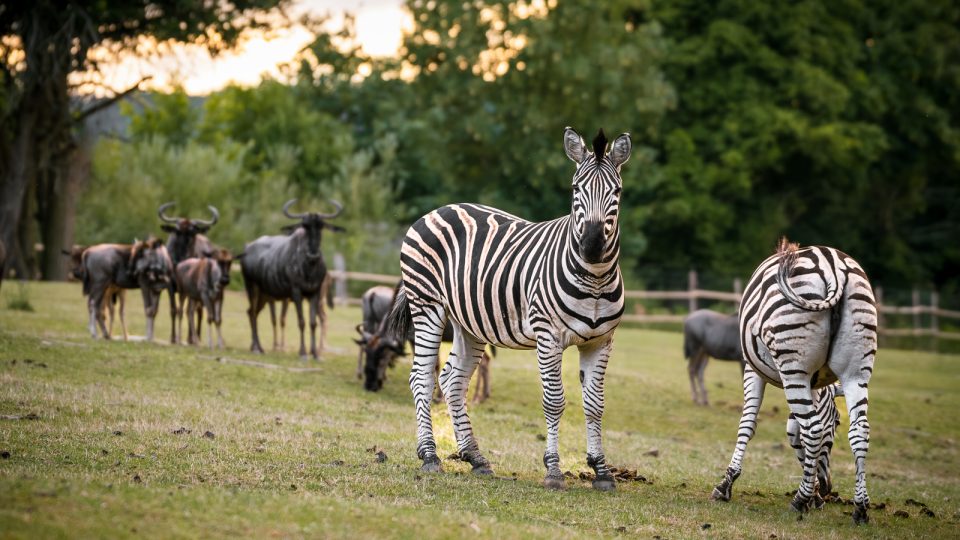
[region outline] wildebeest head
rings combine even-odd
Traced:
[[[219,220],[219,212],[213,205],[207,206],[213,216],[211,220],[194,219],[179,217],[171,217],[164,215],[167,209],[175,206],[175,202],[168,202],[161,205],[158,209],[158,216],[165,223],[160,227],[166,232],[171,233],[170,244],[170,256],[177,262],[184,260],[192,256],[191,249],[198,234],[206,233]]]
[[[74,244],[69,250],[65,249],[61,249],[62,254],[70,258],[68,270],[68,279],[70,278],[83,281],[84,271],[82,261],[82,254],[89,246]]]
[[[142,287],[146,287],[158,292],[167,287],[170,282],[173,271],[173,267],[166,247],[161,239],[151,237],[144,241],[136,240],[131,250],[130,259],[130,268]]]
[[[233,260],[232,254],[226,248],[218,248],[212,255],[220,269],[221,275],[219,282],[222,290],[230,283],[230,270]]]
[[[283,205],[283,214],[290,219],[299,219],[301,223],[288,225],[282,229],[287,233],[295,233],[297,229],[302,228],[306,239],[306,257],[315,260],[321,257],[320,246],[323,228],[334,232],[342,232],[346,229],[327,222],[326,220],[332,219],[340,215],[343,210],[342,204],[334,200],[330,201],[336,209],[333,213],[318,213],[314,212],[296,213],[291,213],[290,208],[297,200],[292,198]]]
[[[606,152],[607,140],[601,129],[593,142],[593,152],[589,151],[583,139],[574,129],[567,127],[564,134],[564,146],[567,156],[578,165],[572,181],[573,195],[572,199],[573,237],[577,255],[587,264],[596,264],[613,260],[619,249],[619,233],[618,220],[622,183],[620,168],[630,157],[631,145],[630,134],[623,133],[610,146],[610,151]]]
[[[363,349],[366,360],[364,368],[364,389],[375,392],[382,388],[386,378],[386,371],[395,361],[396,357],[405,355],[403,344],[388,336],[382,326],[377,333],[369,333],[364,330],[362,324],[356,326],[361,338],[353,340]]]

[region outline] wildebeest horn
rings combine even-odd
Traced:
[[[291,219],[301,219],[307,215],[306,213],[301,213],[293,214],[289,212],[289,208],[298,200],[296,199],[289,199],[283,206],[283,214],[287,217]]]
[[[168,202],[160,205],[158,209],[158,215],[161,220],[167,223],[171,223],[176,224],[180,218],[172,218],[168,217],[164,214],[165,210],[171,207],[175,206],[176,202]]]
[[[336,210],[332,213],[317,213],[318,217],[325,219],[331,219],[337,217],[343,211],[343,207],[337,200],[330,199],[329,202],[335,206]]]
[[[206,220],[194,219],[193,222],[210,227],[216,224],[219,218],[219,213],[217,209],[213,205],[208,205],[208,209],[209,209],[214,219],[208,221]]]

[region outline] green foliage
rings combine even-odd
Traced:
[[[94,154],[93,171],[96,187],[85,192],[79,205],[78,226],[78,241],[82,243],[118,242],[129,243],[136,237],[142,238],[151,234],[161,236],[156,210],[160,202],[174,201],[178,204],[173,211],[176,215],[208,217],[207,204],[217,206],[221,213],[221,222],[210,231],[212,240],[238,253],[248,241],[268,232],[279,234],[280,226],[287,222],[278,211],[285,200],[293,196],[287,182],[291,159],[287,159],[286,171],[278,157],[279,168],[262,171],[260,175],[255,175],[244,168],[247,147],[233,142],[225,143],[219,148],[197,144],[182,146],[172,144],[162,137],[156,136],[144,141],[132,143],[104,140],[99,143]]]
[[[170,94],[154,93],[149,95],[149,99],[152,103],[148,106],[136,107],[128,101],[121,102],[120,107],[121,113],[130,120],[130,136],[135,141],[142,141],[157,136],[164,137],[171,145],[182,146],[188,144],[195,138],[197,132],[199,117],[193,109],[190,98],[182,87],[177,87]]]

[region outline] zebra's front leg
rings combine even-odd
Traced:
[[[484,346],[465,333],[458,325],[454,325],[454,334],[453,347],[447,362],[440,375],[439,379],[452,421],[460,458],[473,466],[473,473],[487,475],[492,474],[489,462],[481,453],[472,431],[472,426],[467,412],[466,401],[470,380],[484,352]]]
[[[550,340],[539,339],[538,344],[538,364],[543,391],[542,404],[547,427],[546,450],[543,459],[547,472],[544,482],[545,488],[562,490],[566,487],[559,465],[560,460],[558,447],[559,439],[559,423],[565,408],[565,399],[561,375],[562,354],[563,350]]]
[[[602,491],[612,491],[616,489],[615,481],[605,461],[602,445],[602,418],[604,411],[604,390],[605,372],[612,350],[613,340],[612,336],[600,342],[580,346],[580,379],[582,387],[583,409],[586,422],[587,452],[587,463],[596,473],[592,484],[594,489]]]
[[[417,421],[417,455],[422,461],[421,470],[427,472],[441,472],[441,464],[436,452],[436,445],[433,433],[431,411],[432,399],[435,383],[435,367],[437,363],[443,328],[445,321],[442,307],[436,305],[433,310],[411,303],[410,307],[415,331],[413,357],[409,383],[414,398]]]
[[[723,479],[714,489],[711,496],[712,500],[729,501],[732,495],[732,486],[741,473],[742,461],[747,445],[755,433],[758,413],[762,403],[765,387],[765,383],[753,370],[751,366],[746,364],[743,376],[744,402],[738,432],[737,440],[734,452]]]

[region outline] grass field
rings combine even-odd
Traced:
[[[406,382],[407,362],[393,370],[382,393],[366,393],[354,376],[356,353],[352,331],[360,316],[356,307],[333,310],[327,353],[323,362],[300,362],[292,352],[251,356],[244,297],[231,291],[225,302],[225,352],[157,344],[92,341],[86,333],[86,319],[79,284],[28,284],[33,313],[8,309],[18,284],[7,281],[0,300],[0,537],[251,537],[544,538],[635,536],[643,538],[960,538],[960,357],[881,349],[871,387],[868,484],[874,508],[869,526],[853,527],[848,506],[836,502],[800,518],[789,510],[787,493],[796,488],[801,471],[783,433],[787,414],[782,391],[769,388],[759,424],[730,504],[708,500],[712,487],[720,480],[732,452],[742,399],[737,366],[713,361],[707,371],[710,408],[691,404],[679,334],[621,327],[608,373],[604,441],[609,464],[636,470],[651,482],[622,482],[615,493],[594,492],[587,481],[571,479],[566,492],[548,492],[541,487],[544,424],[534,353],[502,350],[492,365],[492,398],[470,409],[476,434],[496,473],[496,478],[473,478],[467,464],[445,459],[440,476],[419,473],[412,401]],[[575,351],[563,366],[568,405],[561,427],[561,467],[575,474],[588,469]],[[844,416],[834,451],[834,482],[842,497],[852,498],[854,473]],[[444,407],[433,411],[441,458],[455,451],[450,421]],[[142,336],[145,326],[138,292],[127,296],[130,333]],[[170,336],[165,297],[157,329],[158,341]],[[909,499],[926,504],[935,517],[925,516]],[[260,330],[269,344],[268,317],[262,316]],[[276,367],[238,363],[247,359]],[[388,458],[378,463],[377,450]]]

